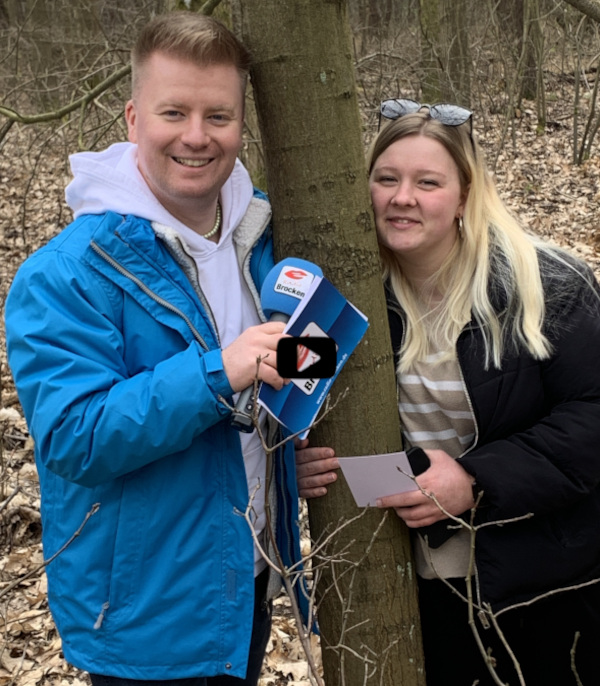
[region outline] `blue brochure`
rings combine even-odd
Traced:
[[[335,379],[369,327],[367,317],[353,305],[325,278],[315,277],[308,291],[292,315],[284,331],[295,337],[327,336],[335,341],[337,352],[334,376],[327,378],[308,378],[292,379],[291,383],[277,391],[267,384],[262,384],[258,397],[259,403],[282,424],[293,433],[303,431],[301,437],[308,435],[309,429],[325,400]],[[302,369],[299,349],[298,370]]]

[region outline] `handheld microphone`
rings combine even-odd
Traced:
[[[266,276],[261,289],[261,306],[269,321],[287,322],[306,293],[315,276],[323,276],[322,270],[316,265],[308,261],[298,258],[287,258],[276,264]],[[254,384],[241,391],[236,404],[231,419],[231,426],[242,432],[249,433],[253,431],[252,415],[254,407],[254,400],[253,396]]]

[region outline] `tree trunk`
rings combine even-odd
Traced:
[[[541,97],[539,77],[540,71],[543,67],[543,38],[539,5],[537,0],[502,0],[495,7],[497,21],[503,32],[507,36],[516,73],[516,91],[514,95],[515,105],[520,107],[522,99],[533,100]]]
[[[433,104],[444,100],[442,82],[442,63],[440,57],[441,33],[441,14],[440,0],[419,0],[419,13],[421,33],[421,79],[422,101]]]
[[[445,41],[447,45],[447,76],[449,83],[449,99],[454,102],[470,108],[471,103],[471,58],[469,42],[469,38],[473,30],[469,18],[469,0],[445,0],[447,17],[445,35]]]
[[[523,24],[521,29],[522,33],[520,62],[522,75],[519,103],[524,99],[533,100],[538,99],[544,94],[540,92],[540,76],[543,76],[544,41],[541,23],[540,10],[538,0],[522,0],[522,16]],[[543,77],[541,83],[543,84]]]
[[[471,61],[469,43],[469,37],[471,29],[468,10],[469,0],[420,0],[422,99],[424,103],[453,102],[469,107],[471,98],[470,83]]]
[[[306,0],[265,0],[240,4],[243,39],[255,56],[252,78],[265,155],[268,189],[273,208],[276,256],[297,255],[319,264],[330,281],[369,317],[370,328],[333,387],[332,397],[349,387],[349,393],[310,436],[313,445],[331,445],[339,456],[379,454],[400,449],[400,438],[393,364],[375,232],[371,212],[345,2],[340,0],[317,3]],[[326,684],[352,686],[367,683],[410,686],[424,683],[423,665],[415,582],[408,532],[392,511],[385,515],[373,508],[334,539],[338,563],[328,563],[318,584],[320,603],[318,616],[321,633]],[[360,512],[341,476],[327,497],[309,502],[313,540]],[[335,579],[336,591],[326,592]],[[378,537],[372,539],[383,518]]]
[[[536,102],[537,116],[537,128],[539,135],[544,133],[547,117],[544,71],[545,45],[544,32],[542,26],[542,18],[540,10],[539,0],[527,0],[530,5],[529,14],[529,40],[531,44],[533,71],[531,78],[535,85],[534,89],[532,88]]]

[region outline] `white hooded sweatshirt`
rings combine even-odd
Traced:
[[[232,238],[234,230],[243,218],[253,197],[253,187],[249,174],[238,159],[231,174],[219,193],[222,212],[221,236],[217,243],[207,240],[171,215],[152,193],[138,168],[137,161],[137,145],[130,143],[118,143],[101,152],[87,152],[71,155],[69,159],[74,178],[66,189],[66,199],[76,218],[84,214],[101,214],[110,211],[125,215],[129,214],[149,220],[157,233],[167,234],[174,231],[178,235],[185,250],[195,260],[200,285],[212,311],[222,348],[228,347],[246,328],[261,323],[250,292],[241,274]],[[250,495],[259,483],[264,486],[266,465],[265,454],[256,431],[249,434],[240,433],[240,437]],[[259,537],[265,527],[264,490],[259,490],[253,501],[253,508],[256,514],[255,529]],[[255,575],[267,566],[255,547]]]

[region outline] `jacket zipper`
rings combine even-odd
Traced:
[[[465,380],[461,362],[458,352],[458,342],[456,348],[456,354],[461,381],[468,404],[473,420],[475,431],[475,437],[473,443],[456,459],[460,459],[477,446],[479,438],[479,429],[470,394]]]
[[[198,268],[196,263],[192,256],[188,254],[185,242],[179,237],[176,238],[186,258],[190,270],[193,270],[194,276],[194,282],[188,275],[188,278],[208,317],[212,326],[215,337],[220,348],[221,343],[215,317],[210,305],[201,287],[200,282]],[[178,256],[167,241],[164,241],[166,249],[176,262],[185,271]]]
[[[109,602],[105,602],[102,606],[101,611],[93,626],[94,630],[100,630],[102,626],[106,613],[110,606]]]
[[[475,431],[475,435],[474,440],[471,445],[457,458],[457,461],[476,447],[479,440],[479,429],[470,394],[465,379],[458,349],[458,340],[456,346],[456,355],[460,376],[464,391],[473,420]],[[475,561],[474,573],[471,577],[475,584],[475,592],[477,605],[481,606],[481,594],[479,582],[479,577],[477,573],[477,566]],[[482,610],[478,610],[477,615],[484,629],[488,629],[491,627],[487,614]],[[466,326],[461,334],[466,330]]]
[[[122,275],[129,279],[134,283],[147,295],[158,304],[166,309],[182,318],[187,325],[197,342],[208,352],[209,346],[185,313],[175,306],[155,293],[142,281],[136,276],[127,270],[107,253],[93,240],[90,245],[94,251]]]

